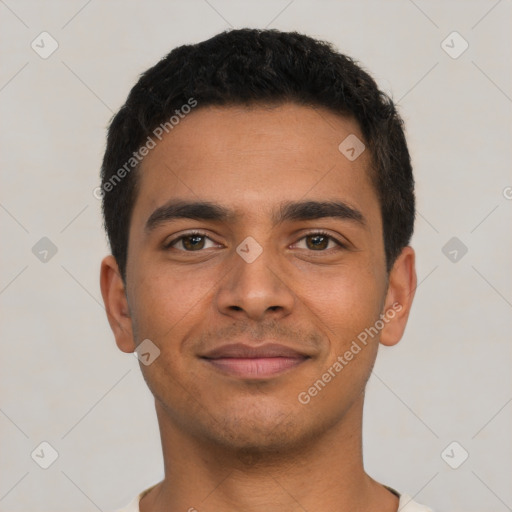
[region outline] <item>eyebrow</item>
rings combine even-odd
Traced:
[[[367,225],[365,219],[361,212],[342,201],[304,201],[300,202],[285,202],[280,205],[279,214],[274,216],[273,220],[275,225],[287,221],[301,221],[314,220],[324,218],[335,218],[353,221],[363,226]]]
[[[366,220],[361,212],[342,201],[303,201],[293,202],[280,203],[278,212],[271,217],[274,225],[289,221],[305,221],[326,218],[334,218],[356,222],[362,226],[366,226]],[[235,211],[215,203],[204,201],[196,201],[172,200],[153,211],[146,223],[145,228],[146,233],[149,233],[165,222],[183,218],[206,221],[226,222],[237,218]]]

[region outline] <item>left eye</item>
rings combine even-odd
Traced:
[[[304,248],[315,251],[323,251],[337,246],[342,248],[342,244],[335,239],[331,236],[324,233],[313,233],[305,236],[299,240],[298,244],[304,241],[304,246],[300,248]]]

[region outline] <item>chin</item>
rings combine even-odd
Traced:
[[[225,413],[221,418],[217,416],[219,421],[214,423],[210,421],[202,426],[200,435],[211,443],[221,447],[223,452],[231,452],[243,462],[253,463],[260,457],[268,458],[271,454],[280,455],[297,450],[297,446],[302,445],[309,439],[314,438],[316,429],[314,424],[308,426],[303,419],[289,411],[285,412],[281,411],[268,412],[264,414],[249,414],[247,410],[240,414]]]

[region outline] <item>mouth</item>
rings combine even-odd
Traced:
[[[238,343],[236,344],[225,345],[212,350],[200,358],[217,370],[225,374],[241,378],[260,379],[275,377],[288,371],[298,366],[310,358],[308,355],[282,345],[274,344],[268,344],[257,346],[252,346]]]

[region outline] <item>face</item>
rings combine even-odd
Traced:
[[[401,339],[415,287],[414,253],[407,247],[387,275],[379,201],[369,176],[370,156],[367,150],[352,162],[337,148],[349,134],[364,139],[356,122],[322,109],[287,104],[276,107],[202,107],[187,116],[146,156],[141,166],[138,192],[130,225],[126,289],[111,255],[103,261],[101,285],[109,317],[120,350],[130,352],[145,339],[161,351],[151,365],[140,364],[144,376],[168,425],[201,439],[237,449],[281,449],[299,444],[339,424],[362,399],[364,388],[374,363],[379,342],[390,345]]]

